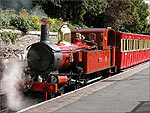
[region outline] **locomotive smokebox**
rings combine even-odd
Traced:
[[[43,18],[41,21],[41,40],[39,41],[49,41],[49,24],[50,20],[46,18]]]

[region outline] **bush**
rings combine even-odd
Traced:
[[[5,32],[1,33],[2,40],[6,43],[9,44],[10,43],[15,44],[15,43],[18,38],[18,35],[20,34],[14,33]]]
[[[56,18],[51,19],[50,16],[48,19],[50,20],[49,27],[50,27],[50,31],[53,32],[58,32],[58,31],[62,25],[63,23],[63,19],[59,18],[60,19],[54,19]]]
[[[13,10],[4,10],[0,9],[0,16],[1,14],[0,19],[1,23],[0,28],[7,29],[16,29],[20,30],[25,33],[30,30],[40,30],[41,28],[41,24],[40,20],[41,20],[43,16],[37,16],[36,13],[33,12],[31,15],[24,9],[23,8],[20,12],[16,12]],[[47,18],[50,20],[49,28],[50,26],[50,31],[53,32],[57,32],[59,30],[63,23],[63,19],[62,18],[56,19],[57,18],[44,17]],[[83,28],[87,28],[86,26],[82,25],[78,26],[80,25],[74,25],[69,22],[68,23],[68,27],[71,29],[85,27]]]
[[[41,26],[40,18],[37,16],[35,15],[37,14],[33,14],[30,18],[31,18],[32,24],[32,30],[40,30]]]
[[[17,29],[15,27],[10,24],[10,19],[13,14],[14,14],[14,10],[4,10],[0,9],[0,29],[3,29],[1,28],[6,29],[6,28],[9,29]]]
[[[16,16],[12,16],[11,19],[10,24],[17,28],[19,30],[23,31],[25,33],[31,29],[31,27],[32,23],[27,19],[25,19],[25,18],[21,16],[15,15]]]

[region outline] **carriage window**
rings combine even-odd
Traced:
[[[140,44],[141,46],[141,41],[139,39],[138,41],[138,49],[142,48],[141,47]]]
[[[133,40],[130,40],[131,46],[131,50],[133,50],[132,44],[133,46]]]
[[[128,45],[129,47],[128,49],[130,52],[131,48],[131,40],[128,40]]]
[[[126,40],[124,38],[124,51],[126,51]]]
[[[147,40],[147,49],[149,49],[149,40]]]
[[[143,49],[145,49],[145,40],[143,40]]]
[[[141,40],[141,51],[143,48],[143,40]]]
[[[129,40],[127,38],[127,52],[129,49]]]
[[[135,50],[135,40],[133,40],[133,50]]]
[[[145,47],[143,48],[147,49],[147,40],[144,41]]]
[[[140,40],[138,40],[138,51],[140,48]]]
[[[147,50],[148,47],[147,40],[145,40],[145,47]]]
[[[139,48],[141,51],[141,40],[139,40]]]
[[[147,41],[146,39],[146,46],[148,47],[146,47],[148,50],[149,43],[148,39]]]
[[[132,50],[135,50],[135,40],[132,40]]]
[[[140,48],[139,43],[141,41],[137,40],[137,50],[141,49]]]
[[[126,40],[122,39],[121,40],[121,52],[125,51],[124,50],[124,41]]]
[[[144,47],[143,49],[144,45],[143,47],[144,43],[144,40],[141,40],[141,48],[143,51]]]
[[[128,40],[128,50],[130,50],[130,40]]]
[[[130,40],[130,50],[133,50],[132,44],[132,40]]]
[[[134,50],[137,50],[137,42],[138,41],[134,40],[135,41]]]
[[[143,40],[143,49],[145,49],[145,40]]]
[[[143,40],[144,46],[143,44],[145,50],[146,48],[146,40]]]
[[[145,40],[142,40],[142,48],[145,49]]]
[[[142,40],[140,40],[140,50],[142,50]]]
[[[135,46],[135,50],[138,50],[138,40],[135,40],[135,44],[136,42]]]
[[[124,40],[124,46],[126,52],[127,50],[127,39]]]
[[[150,39],[148,42],[148,50],[150,47]]]

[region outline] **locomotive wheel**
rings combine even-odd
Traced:
[[[61,97],[64,93],[64,91],[63,91],[60,93]]]
[[[48,93],[47,98],[47,100],[51,99],[55,97],[55,94],[53,93]]]
[[[63,95],[65,91],[64,92],[64,87],[62,87],[62,89],[61,87],[58,95],[62,95],[61,96]]]
[[[84,86],[87,85],[88,81],[88,79],[85,79],[84,82],[83,86],[84,84]]]
[[[75,89],[77,89],[81,88],[81,84],[77,83],[75,86]]]

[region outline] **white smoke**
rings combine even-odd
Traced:
[[[22,78],[23,68],[23,63],[20,61],[16,59],[8,59],[10,60],[6,62],[8,63],[5,62],[5,68],[3,73],[2,82],[2,90],[6,95],[7,99],[7,103],[8,107],[9,108],[13,110],[17,110],[21,109],[22,105],[23,104],[24,104],[22,100],[23,100],[23,99],[19,91],[19,82],[20,82]]]
[[[36,14],[37,16],[42,18],[43,17],[47,17],[47,15],[42,8],[39,7],[41,6],[36,5],[38,6],[33,7],[30,13],[32,14]]]
[[[31,9],[33,7],[32,2],[32,0],[0,0],[1,1],[0,4],[5,7],[8,8],[18,10],[23,7],[23,8],[27,9]]]
[[[19,91],[19,86],[20,82],[23,82],[23,76],[22,78],[24,66],[24,62],[19,60],[15,58],[9,58],[11,59],[3,60],[2,64],[4,65],[4,68],[2,76],[2,90],[4,94],[5,92],[7,99],[7,107],[12,110],[17,111],[27,107],[34,104],[37,104],[39,100],[31,98],[28,98],[23,95],[22,91]]]

